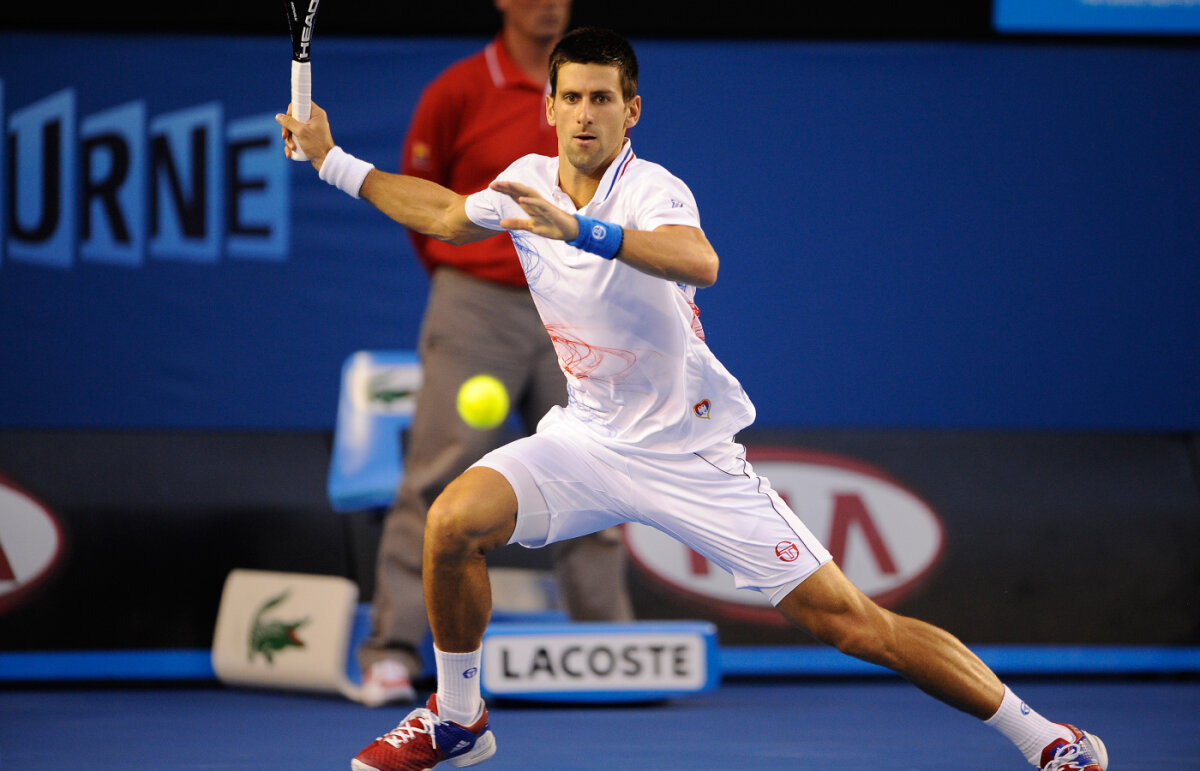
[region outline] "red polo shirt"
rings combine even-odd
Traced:
[[[401,172],[432,180],[464,195],[481,190],[516,159],[532,152],[552,156],[557,155],[557,136],[545,117],[546,84],[534,82],[518,68],[498,36],[479,53],[455,63],[426,87],[417,105],[403,149]],[[509,237],[501,235],[463,246],[455,246],[410,232],[414,247],[425,268],[431,273],[443,264],[485,280],[516,286],[525,286],[525,279]]]

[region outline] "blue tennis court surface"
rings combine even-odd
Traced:
[[[727,681],[711,693],[646,706],[555,706],[502,703],[492,705],[492,725],[498,741],[498,755],[478,768],[493,770],[728,771],[735,769],[862,769],[900,771],[1019,769],[1030,767],[998,733],[944,706],[896,678],[880,678],[800,678],[777,681],[753,678]],[[390,729],[408,708],[368,709],[340,698],[228,688],[205,683],[181,685],[10,687],[0,691],[0,769],[349,769],[349,758],[376,736]],[[1200,709],[1200,681],[1194,678],[1014,679],[1009,683],[1020,696],[1048,717],[1074,722],[1100,735],[1109,746],[1112,770],[1200,769],[1200,738],[1195,730]]]

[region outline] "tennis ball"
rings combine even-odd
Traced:
[[[503,384],[492,375],[480,374],[470,378],[463,383],[457,394],[457,409],[464,422],[470,427],[481,430],[494,428],[502,423],[506,417],[509,409],[509,397]]]

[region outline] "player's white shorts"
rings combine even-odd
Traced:
[[[475,465],[490,467],[504,475],[517,494],[518,508],[516,529],[510,541],[532,548],[590,533],[627,521],[643,523],[667,533],[731,573],[738,587],[759,589],[775,604],[832,556],[771,487],[767,479],[756,474],[746,459],[744,447],[730,440],[699,453],[669,456],[620,453],[592,438],[588,430],[559,408],[544,417],[537,434],[514,441],[485,455]]]

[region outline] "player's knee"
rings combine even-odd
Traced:
[[[855,658],[891,668],[894,664],[896,651],[896,638],[894,626],[888,613],[880,609],[874,609],[879,612],[867,612],[844,615],[831,624],[827,632],[828,642],[842,652]]]
[[[486,489],[457,482],[447,487],[436,499],[428,511],[425,528],[425,554],[465,555],[485,553],[508,541],[515,525],[515,501],[509,505],[497,505]]]
[[[833,642],[834,646],[844,654],[866,661],[877,662],[882,658],[886,650],[885,638],[879,635],[875,630],[867,628],[841,628]]]
[[[895,634],[891,614],[863,597],[859,603],[849,598],[840,602],[830,601],[818,609],[807,609],[799,620],[799,625],[820,641],[850,656],[871,662],[887,665],[893,657]]]
[[[481,551],[479,534],[470,524],[471,519],[469,503],[460,497],[443,495],[436,499],[428,511],[425,528],[426,553],[458,555]]]

